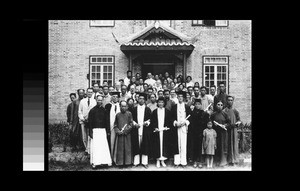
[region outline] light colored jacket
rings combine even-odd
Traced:
[[[81,124],[88,118],[88,114],[91,108],[92,109],[95,105],[96,107],[97,103],[95,99],[94,98],[90,98],[90,104],[88,107],[88,98],[85,98],[81,100],[79,104],[78,112],[79,122]]]

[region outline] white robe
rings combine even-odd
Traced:
[[[165,112],[165,108],[160,109],[160,108],[157,109],[158,125],[158,129],[161,130],[164,128]],[[164,131],[159,131],[160,147],[160,158],[159,156],[158,160],[166,160],[167,158],[162,155],[163,153],[163,135]]]
[[[93,138],[91,139],[90,160],[90,164],[92,165],[96,165],[107,164],[110,166],[112,163],[111,154],[110,156],[109,146],[107,141],[106,130],[105,128],[96,128],[94,129],[93,130]]]
[[[180,104],[178,102],[177,107],[177,121],[180,122],[186,122],[186,125],[182,126],[183,127],[178,127],[177,131],[178,133],[178,146],[179,154],[174,155],[174,164],[177,165],[181,164],[182,165],[187,165],[187,133],[188,129],[189,121],[185,119],[186,117],[185,105],[184,103]]]

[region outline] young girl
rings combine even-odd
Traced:
[[[207,126],[207,127],[203,132],[203,137],[202,150],[202,154],[205,154],[206,156],[206,160],[207,166],[208,168],[212,168],[213,162],[213,157],[215,153],[216,145],[216,139],[217,135],[215,130],[213,129],[212,128],[212,121],[208,121]]]

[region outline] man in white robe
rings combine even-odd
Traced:
[[[115,91],[117,92],[112,92],[111,98],[111,102],[105,106],[106,114],[107,114],[108,124],[109,122],[108,126],[110,127],[108,134],[109,139],[110,147],[111,156],[113,156],[113,151],[115,140],[116,134],[114,130],[114,128],[115,118],[116,114],[120,112],[120,108],[119,101],[120,92],[119,92]]]
[[[174,157],[174,163],[175,167],[177,167],[181,164],[184,168],[187,164],[187,137],[188,127],[190,123],[188,119],[187,118],[190,113],[190,110],[188,106],[184,103],[184,99],[186,92],[180,91],[178,93],[177,91],[178,104],[176,104],[173,108],[173,113],[176,117],[173,123],[174,126],[177,127],[178,148],[179,154],[175,154]]]

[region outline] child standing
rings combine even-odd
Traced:
[[[206,156],[206,160],[207,166],[208,168],[212,168],[213,162],[213,157],[215,153],[216,145],[216,140],[217,134],[215,130],[213,129],[212,128],[212,121],[210,121],[207,123],[207,127],[203,132],[203,137],[202,150],[202,154],[205,154]]]

